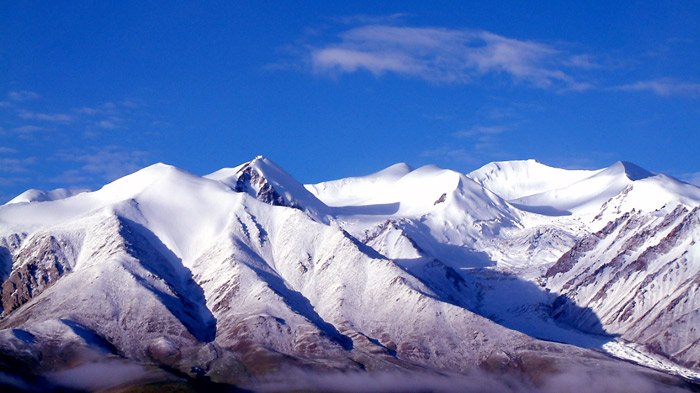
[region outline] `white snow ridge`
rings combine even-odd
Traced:
[[[155,164],[94,190],[27,191],[0,208],[0,388],[29,391],[131,389],[149,386],[157,390],[348,391],[577,391],[694,391],[700,377],[700,188],[622,161],[600,170],[569,170],[550,167],[533,160],[491,163],[468,174],[431,166],[414,169],[402,162],[370,175],[303,185],[268,158],[257,159],[201,177],[166,164]]]

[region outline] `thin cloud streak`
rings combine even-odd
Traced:
[[[26,90],[20,91],[12,91],[8,92],[7,96],[9,100],[16,102],[21,102],[35,100],[40,98],[40,95],[32,91]]]
[[[419,157],[431,159],[439,158],[443,160],[465,164],[475,164],[479,162],[478,154],[471,150],[464,148],[443,146],[437,148],[426,150],[419,154]]]
[[[36,163],[37,161],[36,157],[29,157],[25,158],[0,158],[0,173],[11,174],[24,174],[30,172],[30,167]]]
[[[700,96],[700,83],[696,83],[680,81],[670,78],[661,78],[659,79],[640,81],[616,87],[615,90],[628,91],[649,91],[660,96],[683,95]]]
[[[22,126],[16,127],[10,130],[13,133],[22,136],[30,135],[35,133],[38,132],[46,130],[46,128],[34,125],[24,125]]]
[[[383,25],[370,25],[350,29],[338,35],[338,43],[312,48],[309,55],[312,68],[319,73],[349,73],[364,69],[377,76],[387,73],[394,73],[440,83],[455,84],[470,83],[477,79],[489,76],[505,76],[515,84],[524,84],[543,89],[572,90],[584,90],[592,87],[589,83],[573,78],[570,69],[588,69],[594,66],[590,56],[583,54],[570,54],[554,46],[539,42],[514,39],[481,30],[460,30],[454,29],[402,27]]]
[[[116,145],[108,142],[115,139],[115,131],[132,136],[129,132],[140,128],[144,134],[151,128],[158,126],[153,124],[156,120],[147,110],[146,103],[137,99],[127,99],[103,102],[95,105],[56,107],[41,100],[39,94],[24,90],[12,92],[7,92],[3,95],[11,110],[3,114],[6,127],[0,126],[0,135],[4,140],[0,150],[0,185],[10,189],[22,183],[33,182],[56,183],[65,187],[95,187],[139,169],[149,162],[149,153],[143,150],[120,146],[122,137]],[[48,145],[59,151],[48,155],[36,155],[36,144]],[[10,196],[0,193],[0,197],[5,198]],[[36,157],[21,158],[30,154]]]
[[[21,118],[27,120],[35,120],[48,122],[63,123],[68,123],[72,122],[75,118],[71,115],[63,113],[50,113],[34,112],[26,110],[21,110],[18,115]]]
[[[95,123],[96,126],[100,128],[110,130],[115,129],[120,127],[120,124],[123,120],[117,117],[110,117],[110,118],[102,120],[99,121]]]
[[[358,14],[329,18],[334,22],[347,25],[368,24],[388,24],[392,23],[397,22],[409,16],[408,14],[404,13],[396,13],[388,15],[376,15]]]
[[[105,181],[111,181],[142,168],[149,161],[149,155],[146,151],[128,149],[118,146],[107,146],[100,148],[94,148],[78,151],[65,151],[57,154],[55,158],[61,161],[76,163],[78,168],[67,170],[49,181],[72,186],[93,185]]]
[[[467,129],[458,131],[453,133],[452,136],[463,138],[470,138],[480,136],[492,136],[497,135],[509,130],[509,127],[502,125],[477,125]]]

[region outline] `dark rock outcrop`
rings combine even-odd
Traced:
[[[14,268],[2,286],[2,304],[3,316],[18,308],[42,292],[53,284],[71,269],[71,264],[65,252],[67,243],[51,235],[41,235],[31,238],[29,243],[14,258]]]

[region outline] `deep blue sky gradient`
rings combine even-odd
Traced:
[[[414,166],[431,163],[467,172],[493,160],[534,158],[555,166],[596,168],[621,159],[692,181],[700,180],[700,2],[453,2],[283,2],[277,1],[223,2],[103,2],[16,2],[0,3],[0,199],[5,200],[28,188],[95,187],[149,163],[167,162],[200,175],[243,162],[263,153],[304,183],[369,173],[402,160]],[[566,86],[539,86],[505,72],[488,71],[460,81],[437,81],[421,73],[409,74],[387,70],[374,74],[361,66],[354,70],[325,69],[312,62],[314,51],[346,45],[343,34],[371,25],[451,32],[486,32],[521,42],[531,42],[555,50],[552,61],[578,55],[590,62],[589,66],[562,69],[586,88],[569,90]]]

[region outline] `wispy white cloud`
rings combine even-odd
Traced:
[[[513,130],[513,126],[509,125],[483,125],[479,124],[453,133],[451,136],[466,140],[470,156],[481,158],[492,158],[501,155],[505,155],[500,142],[500,138],[503,133]]]
[[[122,119],[118,117],[114,116],[113,116],[108,117],[108,118],[100,120],[95,123],[96,126],[100,128],[110,130],[114,129],[119,128],[121,123],[122,123]]]
[[[120,129],[128,131],[131,127],[137,124],[143,126],[156,120],[145,111],[146,105],[139,99],[128,99],[104,102],[100,104],[79,107],[70,109],[64,108],[47,108],[45,102],[35,103],[24,103],[31,99],[35,99],[40,97],[37,93],[26,91],[7,92],[9,106],[15,114],[16,118],[8,122],[9,126],[4,129],[0,129],[0,134],[11,136],[24,139],[40,131],[51,130],[63,135],[69,132],[74,136],[76,131],[82,131],[82,135],[87,138],[93,139],[100,136],[106,130],[113,130]]]
[[[409,15],[405,13],[394,13],[387,15],[379,15],[359,14],[336,17],[331,18],[332,21],[336,23],[350,25],[358,25],[365,24],[363,25],[376,24],[390,24],[398,22],[406,18]]]
[[[308,40],[327,40],[323,43],[298,45],[291,52],[295,57],[302,56],[311,70],[320,75],[336,75],[366,71],[378,77],[388,74],[395,74],[442,84],[468,84],[496,78],[499,83],[511,83],[559,92],[588,90],[651,93],[665,97],[679,95],[700,97],[700,83],[672,78],[640,80],[621,85],[616,80],[630,75],[629,69],[622,64],[634,64],[634,60],[603,53],[592,53],[576,48],[575,43],[547,42],[508,37],[483,30],[407,26],[403,14],[376,17],[360,15],[335,19],[336,28],[345,29],[329,38],[326,31],[316,31]],[[270,69],[301,69],[298,65],[274,64]]]
[[[433,159],[438,158],[442,160],[464,163],[474,163],[478,162],[478,158],[469,150],[465,148],[443,146],[436,148],[426,150],[420,153],[420,157]]]
[[[497,75],[506,76],[511,81],[541,88],[583,90],[592,86],[572,76],[570,69],[587,69],[594,66],[591,56],[584,54],[571,54],[560,48],[541,42],[510,38],[481,30],[465,30],[438,28],[424,28],[383,25],[367,25],[347,30],[339,34],[335,43],[314,47],[310,50],[309,57],[312,68],[317,72],[348,73],[364,69],[376,75],[394,73],[442,83],[468,83],[480,78]]]
[[[66,151],[58,153],[55,158],[62,161],[76,163],[78,167],[65,171],[49,180],[55,183],[72,186],[81,185],[89,185],[101,182],[113,180],[142,168],[149,161],[149,154],[141,150],[129,149],[119,146],[106,146],[99,148],[91,148],[84,150]]]
[[[69,123],[75,120],[75,116],[65,113],[49,113],[35,112],[27,110],[20,110],[18,114],[19,117],[26,120],[35,120],[47,122],[62,123]]]
[[[700,96],[700,83],[681,81],[671,78],[661,78],[659,79],[640,81],[615,87],[616,90],[629,91],[647,91],[652,92],[660,96],[683,95]]]
[[[453,133],[452,135],[456,137],[465,138],[491,136],[497,135],[507,131],[510,127],[503,125],[476,125],[467,129],[461,130]]]
[[[105,102],[101,104],[93,106],[86,106],[74,109],[75,113],[86,115],[91,115],[112,116],[121,114],[126,110],[138,108],[144,106],[139,100],[128,99],[116,102],[112,101]]]
[[[28,101],[39,99],[40,95],[32,91],[26,90],[22,90],[18,91],[11,91],[7,92],[5,100],[0,100],[0,108],[9,108],[14,107],[19,104]]]
[[[46,128],[44,127],[33,125],[25,125],[21,126],[15,127],[10,130],[13,134],[22,136],[23,135],[30,135],[35,133],[38,132],[46,130]]]
[[[481,164],[485,161],[504,158],[510,156],[504,147],[503,140],[504,135],[518,131],[524,121],[522,117],[522,112],[532,113],[539,110],[534,104],[503,102],[499,99],[495,99],[485,103],[471,114],[465,114],[471,119],[467,120],[459,120],[465,113],[454,114],[438,117],[436,121],[450,123],[451,128],[455,124],[472,124],[467,127],[457,128],[457,131],[445,132],[445,136],[453,138],[438,138],[439,144],[429,148],[420,153],[422,157],[435,159],[439,161],[450,161],[461,164]]]
[[[0,173],[9,174],[22,174],[30,172],[30,167],[36,163],[37,161],[36,157],[28,157],[24,158],[0,158]]]
[[[499,142],[501,134],[511,129],[509,126],[484,126],[478,125],[473,127],[453,133],[452,136],[464,140],[457,143],[449,144],[444,144],[436,148],[426,150],[421,153],[421,157],[431,158],[455,162],[465,164],[475,164],[483,162],[485,160],[507,155]]]
[[[577,54],[569,57],[565,59],[564,63],[573,67],[584,69],[600,69],[605,67],[594,59],[593,55],[589,54]]]
[[[0,187],[11,187],[16,185],[20,183],[26,183],[26,178],[22,177],[14,177],[0,176]],[[14,196],[8,194],[4,194],[0,196],[0,203],[8,200]]]
[[[147,151],[114,146],[126,137],[108,131],[117,130],[129,136],[136,136],[128,132],[137,130],[146,136],[157,119],[153,116],[144,102],[137,99],[116,100],[83,106],[69,106],[40,99],[39,94],[27,91],[16,91],[0,95],[8,104],[8,109],[1,112],[3,124],[0,128],[0,136],[3,141],[0,152],[0,200],[9,197],[8,193],[17,194],[19,186],[32,182],[34,187],[44,183],[56,183],[60,186],[71,187],[95,187],[143,167],[149,160]],[[53,147],[50,154],[27,158],[20,158],[43,148],[48,143]]]
[[[101,112],[98,108],[88,107],[82,107],[74,110],[76,113],[84,115],[95,115]]]
[[[7,93],[8,99],[15,102],[21,102],[35,100],[41,97],[39,94],[35,92],[27,90],[22,90],[20,91],[11,91]]]
[[[88,122],[84,135],[91,138],[100,135],[97,129],[104,130],[113,130],[126,127],[129,122],[129,119],[133,117],[138,109],[143,107],[143,103],[137,100],[132,100],[129,99],[115,102],[106,102],[102,104],[94,106],[87,106],[74,109],[73,112],[82,117]]]

